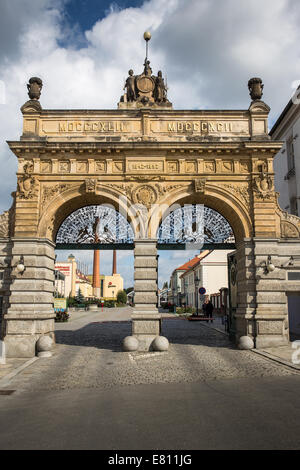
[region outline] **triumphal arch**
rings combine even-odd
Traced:
[[[20,140],[7,142],[18,162],[17,185],[11,209],[0,216],[0,243],[1,293],[3,297],[3,311],[2,334],[9,357],[30,357],[36,355],[36,343],[42,335],[54,338],[53,292],[55,248],[56,244],[85,242],[94,247],[106,242],[131,245],[134,249],[135,287],[135,307],[132,319],[132,334],[137,340],[138,350],[151,350],[154,339],[160,335],[161,318],[157,308],[157,246],[163,221],[172,206],[201,205],[220,214],[232,229],[231,242],[234,252],[230,259],[230,281],[232,285],[232,335],[237,340],[243,336],[251,337],[256,348],[286,344],[288,340],[287,292],[300,291],[300,219],[282,211],[277,202],[278,196],[274,188],[273,158],[281,147],[281,143],[272,141],[268,134],[268,116],[270,109],[262,100],[262,81],[256,78],[249,81],[251,99],[244,110],[176,110],[168,100],[166,87],[161,71],[154,75],[149,61],[145,60],[143,72],[136,76],[130,69],[125,86],[126,91],[115,110],[43,110],[40,99],[43,82],[34,76],[28,83],[29,99],[21,108],[23,116],[23,133]],[[70,222],[69,229],[62,230],[64,222],[79,210],[104,204],[120,213],[129,228],[123,237],[107,239],[107,225],[102,224],[102,233],[94,240],[87,227],[82,226],[75,236]],[[169,241],[174,247],[183,241],[172,234]],[[94,228],[101,225],[101,217],[94,219]]]

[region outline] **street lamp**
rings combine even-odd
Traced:
[[[199,281],[200,281],[198,277],[196,276],[195,275],[194,282],[195,280],[196,294],[196,314],[198,317],[199,313],[198,299],[198,295]]]
[[[187,310],[187,284],[188,286],[187,280],[184,280],[184,288],[185,304],[185,314]]]

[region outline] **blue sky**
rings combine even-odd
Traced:
[[[119,0],[114,2],[107,0],[68,0],[65,6],[65,13],[67,21],[71,24],[78,24],[82,32],[91,29],[94,24],[109,14],[112,8],[121,10],[130,7],[137,7],[142,6],[143,0]]]

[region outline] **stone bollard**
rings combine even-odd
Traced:
[[[169,347],[169,343],[168,339],[163,336],[157,336],[152,343],[152,349],[155,351],[167,351]]]
[[[241,350],[249,350],[254,349],[254,343],[252,339],[248,336],[243,336],[239,338],[238,344],[238,348]]]
[[[53,356],[51,350],[53,346],[53,339],[49,336],[41,336],[37,342],[37,347],[38,357],[44,358]]]
[[[133,336],[129,336],[123,339],[123,350],[127,352],[130,352],[137,351],[139,346],[139,342],[138,339]]]
[[[5,365],[6,363],[6,358],[5,345],[4,341],[0,341],[0,365]]]

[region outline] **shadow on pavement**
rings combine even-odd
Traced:
[[[56,340],[57,344],[92,347],[102,349],[106,349],[117,352],[122,352],[122,342],[125,337],[131,335],[131,321],[110,321],[92,322],[76,330],[56,330]],[[231,349],[235,349],[234,344],[230,342],[228,337],[210,328],[208,328],[198,323],[191,323],[185,320],[174,318],[170,318],[162,320],[162,335],[168,338],[170,344],[193,345]]]

